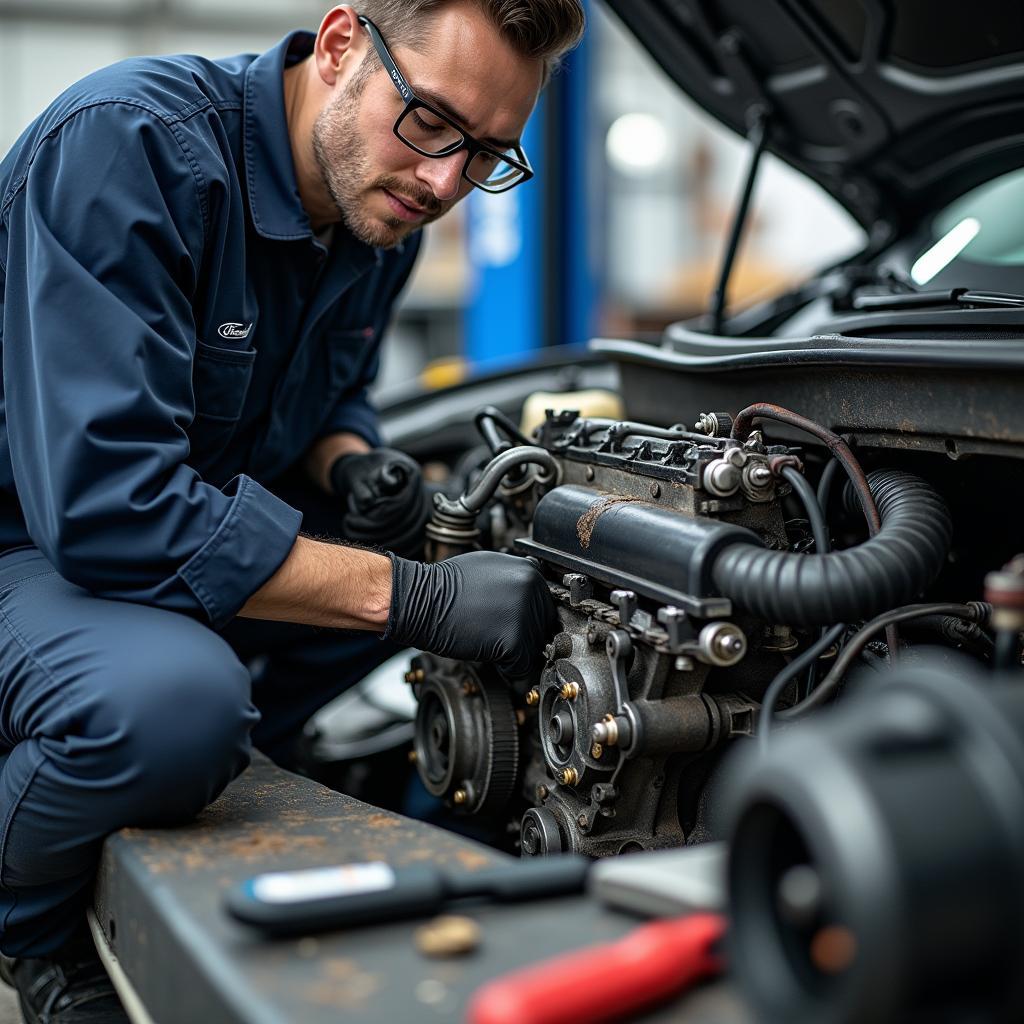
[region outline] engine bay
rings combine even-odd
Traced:
[[[551,408],[529,438],[497,408],[482,409],[475,420],[486,444],[460,498],[438,495],[428,531],[428,555],[437,560],[482,546],[533,559],[547,580],[561,623],[533,677],[509,683],[485,667],[419,654],[407,677],[418,701],[414,760],[424,786],[459,814],[489,822],[525,857],[573,851],[595,857],[695,843],[718,837],[714,795],[721,757],[740,739],[766,735],[778,722],[812,715],[857,677],[928,648],[958,649],[985,663],[997,659],[990,605],[935,585],[953,557],[954,516],[943,491],[897,453],[867,452],[868,471],[843,437],[786,409],[760,403],[734,414],[707,410],[691,425],[660,426]],[[1020,664],[1018,643],[1002,659]],[[788,442],[794,431],[806,437],[805,447]]]

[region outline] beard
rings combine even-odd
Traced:
[[[314,125],[312,140],[314,155],[323,184],[338,211],[339,218],[354,237],[373,248],[392,249],[413,231],[441,216],[447,206],[422,186],[388,175],[372,176],[365,142],[358,124],[359,98],[369,77],[361,67],[345,90],[320,112]],[[387,213],[375,214],[367,208],[367,200],[381,188],[406,197],[427,212],[420,224],[412,224]]]

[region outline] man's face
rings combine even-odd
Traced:
[[[313,149],[324,185],[348,229],[364,243],[390,249],[415,230],[446,213],[474,187],[460,175],[467,155],[464,151],[436,160],[417,154],[394,135],[393,127],[405,104],[375,54],[365,30],[357,29],[364,53],[374,53],[369,64],[356,68],[318,115],[313,130]],[[509,47],[473,3],[455,3],[431,16],[431,28],[420,52],[400,44],[390,47],[396,62],[416,93],[443,109],[479,140],[520,138],[540,91],[542,68],[540,62],[525,60]]]

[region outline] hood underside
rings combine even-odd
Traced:
[[[768,116],[768,149],[818,182],[868,229],[881,220],[903,228],[976,185],[1024,163],[1024,4],[1014,0],[807,0],[605,0],[608,5],[674,81],[713,116],[744,136],[761,113]]]

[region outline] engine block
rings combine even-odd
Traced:
[[[416,735],[417,770],[429,790],[463,813],[506,817],[511,828],[517,820],[523,856],[569,851],[595,856],[678,845],[705,833],[700,793],[728,740],[751,734],[759,695],[796,639],[790,629],[740,615],[716,589],[711,572],[717,552],[733,542],[778,549],[790,548],[780,501],[790,488],[778,478],[779,466],[798,462],[794,449],[766,445],[756,432],[744,444],[730,438],[625,422],[581,419],[573,412],[549,413],[534,448],[517,448],[520,469],[495,481],[488,507],[498,515],[504,548],[534,559],[547,577],[562,629],[544,650],[544,665],[531,685],[512,690],[485,668],[420,654],[410,676],[420,703]],[[481,515],[479,493],[466,510],[439,500],[432,536],[451,554],[474,536],[469,517]],[[728,427],[712,417],[705,425],[712,430]]]

